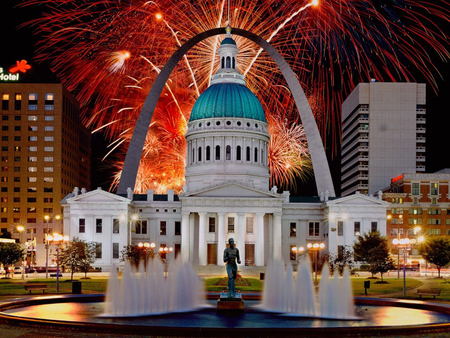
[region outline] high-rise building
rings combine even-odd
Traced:
[[[62,233],[62,226],[60,201],[76,186],[90,188],[91,175],[90,142],[90,133],[81,125],[79,115],[79,105],[72,95],[59,83],[28,83],[6,82],[0,83],[1,107],[1,121],[0,202],[0,225],[2,232],[7,231],[12,233],[14,238],[20,238],[22,242],[36,238],[38,247],[44,244],[46,231]],[[25,225],[26,233],[19,234],[16,230],[17,225]]]
[[[426,93],[426,85],[415,83],[386,83],[385,82],[360,83],[342,104],[342,141],[341,164],[341,195],[346,196],[358,192],[365,194],[373,194],[389,186],[391,178],[406,172],[425,172]]]

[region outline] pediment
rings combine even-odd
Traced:
[[[130,202],[130,200],[121,196],[99,189],[80,194],[77,196],[72,197],[66,200],[69,203],[73,202],[82,203],[117,203]]]
[[[238,182],[230,182],[226,183],[213,186],[209,186],[205,188],[194,191],[189,191],[180,195],[180,200],[184,197],[211,197],[234,198],[232,197],[241,198],[284,198],[282,194],[279,194],[273,191],[265,190],[256,188],[252,186],[248,186],[242,183]]]
[[[344,205],[352,206],[357,205],[374,206],[378,205],[379,206],[389,206],[389,203],[378,198],[365,195],[361,194],[354,194],[345,197],[339,198],[329,201],[325,203],[327,206],[346,206]]]

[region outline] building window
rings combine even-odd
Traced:
[[[201,162],[202,160],[202,149],[200,146],[198,149],[198,162]]]
[[[237,146],[236,151],[236,160],[239,161],[241,160],[241,146]]]
[[[36,142],[37,140],[37,136],[29,136],[28,139],[28,141],[32,142]]]
[[[176,236],[180,236],[181,234],[181,222],[179,221],[175,221],[174,233]]]
[[[250,162],[251,156],[250,152],[251,153],[250,147],[246,147],[246,161],[249,162]]]
[[[28,157],[28,162],[37,162],[37,157],[35,156],[31,157]]]
[[[291,222],[290,225],[290,237],[296,237],[296,224],[295,222]]]
[[[118,219],[113,219],[113,232],[114,234],[118,234],[119,233],[120,225],[120,220]]]
[[[29,115],[28,117],[28,121],[37,121],[38,120],[38,116],[33,115]]]
[[[422,215],[422,208],[409,208],[409,214],[412,215]]]
[[[49,183],[53,182],[53,177],[44,177],[43,180],[45,183]]]
[[[85,233],[85,219],[79,219],[79,233]]]
[[[102,233],[102,219],[96,219],[96,233]]]
[[[209,232],[211,233],[215,233],[216,229],[215,231],[215,217],[209,217]]]
[[[234,233],[234,217],[228,217],[228,233]]]
[[[297,254],[297,253],[293,251],[293,248],[297,247],[294,245],[290,245],[289,250],[290,256],[290,260],[292,261],[296,261],[297,257],[296,258]]]
[[[53,172],[53,167],[44,167],[44,172]]]
[[[52,115],[46,115],[44,118],[45,121],[54,121],[54,116]]]
[[[36,213],[36,208],[34,207],[28,207],[27,209],[27,213]]]
[[[257,163],[258,161],[258,150],[256,147],[254,150],[254,162]]]
[[[427,231],[427,235],[441,235],[441,229],[428,229]]]
[[[431,183],[430,186],[430,194],[435,196],[438,195],[438,183]]]
[[[343,221],[339,221],[338,220],[337,225],[338,236],[343,236],[344,234],[343,235],[344,229],[344,223]]]
[[[44,147],[44,151],[47,152],[52,152],[54,149],[54,147],[50,146],[48,147]]]
[[[27,181],[30,182],[35,183],[33,182],[37,182],[37,177],[28,177]]]
[[[29,93],[28,96],[28,110],[32,110],[33,111],[38,110],[38,94],[36,93]]]
[[[53,157],[44,157],[44,162],[53,162]]]
[[[14,141],[21,141],[21,136],[14,136]]]
[[[36,218],[27,218],[27,223],[36,223]],[[35,234],[36,233],[36,229],[34,229]]]
[[[115,259],[118,259],[119,257],[119,243],[113,243],[113,257],[111,258]]]
[[[45,93],[45,97],[44,110],[48,111],[49,110],[54,110],[54,94],[52,93]]]
[[[411,225],[421,225],[422,223],[422,219],[420,218],[408,218],[408,224]]]
[[[441,213],[441,209],[439,208],[428,208],[428,214],[431,215],[440,215]]]
[[[206,146],[206,161],[210,161],[210,146]]]
[[[440,225],[441,223],[441,219],[432,218],[428,218],[427,220],[427,224],[430,225]]]
[[[215,158],[216,160],[220,160],[220,147],[218,144],[215,149]]]
[[[45,136],[44,139],[44,141],[51,142],[55,141],[54,140],[54,137],[52,136]]]
[[[309,236],[319,236],[319,222],[309,222]]]
[[[356,236],[360,236],[361,234],[361,223],[359,222],[354,222],[354,235]]]
[[[412,183],[412,190],[411,194],[414,195],[419,195],[420,190],[419,183]]]
[[[161,221],[160,224],[160,235],[166,235],[167,227],[167,225],[166,221]]]
[[[6,94],[6,93],[2,95],[2,110],[9,110],[9,94]]]
[[[231,160],[231,147],[232,146],[228,145],[226,147],[226,160]]]
[[[139,223],[141,223],[141,233],[143,234],[147,234],[147,220],[143,220]]]
[[[371,222],[371,232],[375,232],[378,231],[378,222],[374,221],[376,222]]]
[[[54,126],[45,126],[44,129],[44,131],[48,131],[53,132],[54,130]]]
[[[246,220],[246,233],[251,234],[254,232],[254,218],[252,217],[247,217]]]
[[[95,252],[96,250],[95,258],[100,259],[102,258],[102,243],[97,242],[96,245]]]

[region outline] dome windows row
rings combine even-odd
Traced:
[[[227,128],[228,127],[253,128],[257,130],[266,131],[266,128],[264,128],[264,125],[247,121],[248,122],[238,121],[232,121],[228,120],[224,121],[217,120],[217,121],[213,122],[215,121],[200,122],[189,127],[191,129],[201,129],[207,127],[215,126],[220,128],[221,127]]]
[[[221,60],[221,68],[224,69],[235,69],[236,67],[236,59],[237,58],[228,56],[226,57],[222,57]]]
[[[203,157],[206,162],[212,161],[214,158],[214,161],[222,161],[222,157],[223,155],[226,161],[231,161],[233,160],[237,162],[254,163],[263,165],[267,165],[267,160],[265,157],[264,145],[260,150],[258,147],[254,147],[253,149],[249,146],[244,147],[237,145],[233,153],[231,145],[226,145],[224,155],[222,152],[222,147],[219,145],[213,146],[213,147],[209,145],[203,148],[201,146],[197,148],[192,148],[191,153],[191,157],[189,163],[194,164],[203,163]]]

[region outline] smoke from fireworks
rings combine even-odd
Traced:
[[[439,72],[434,59],[449,60],[448,43],[439,23],[450,21],[449,3],[445,1],[434,2],[418,0],[324,0],[313,6],[311,1],[285,0],[237,0],[231,2],[231,26],[248,30],[265,38],[284,56],[297,75],[307,95],[324,139],[330,135],[332,140],[324,140],[334,147],[339,145],[340,104],[358,82],[367,82],[372,78],[388,81],[414,81],[413,73],[419,72],[435,90]],[[111,0],[24,0],[22,6],[40,6],[44,14],[30,23],[42,38],[38,52],[40,60],[51,60],[53,69],[61,78],[66,87],[74,92],[84,108],[83,121],[89,128],[101,131],[111,140],[111,152],[120,157],[126,149],[143,102],[155,78],[167,60],[180,45],[200,32],[213,28],[227,26],[227,0],[210,1],[162,0],[157,2],[138,0],[121,1]],[[222,36],[206,39],[189,52],[171,76],[155,113],[142,160],[138,181],[142,192],[149,187],[160,191],[169,188],[180,192],[183,184],[185,151],[183,137],[191,107],[200,93],[207,88],[211,76],[218,68],[216,52]],[[241,37],[234,37],[240,49],[238,70],[246,75],[248,86],[263,103],[271,133],[270,165],[273,185],[293,183],[307,162],[304,137],[298,137],[300,121],[293,105],[293,101],[280,72],[270,58],[253,43]],[[280,111],[287,120],[281,124]],[[298,154],[299,160],[295,161],[293,154]]]

